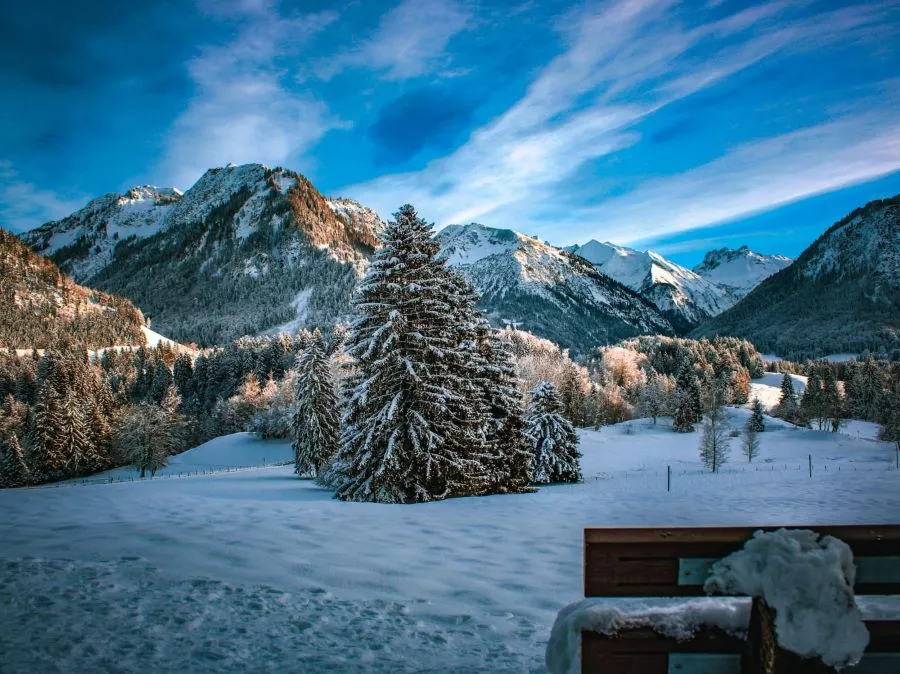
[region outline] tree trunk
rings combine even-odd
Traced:
[[[778,645],[775,627],[775,611],[762,598],[753,598],[746,650],[742,657],[741,670],[743,674],[836,674],[837,670],[822,663],[819,658],[805,659],[794,653],[783,648]]]

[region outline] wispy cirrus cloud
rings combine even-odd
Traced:
[[[473,22],[473,15],[465,6],[453,0],[404,0],[384,15],[373,35],[356,47],[341,51],[318,62],[314,68],[315,75],[326,80],[349,68],[362,68],[378,71],[385,80],[402,80],[433,72],[450,63],[445,50],[449,41]]]
[[[26,231],[52,220],[61,218],[84,205],[88,200],[84,197],[66,198],[53,191],[22,179],[12,163],[7,160],[0,160],[0,227],[15,232]]]
[[[570,222],[596,222],[594,233],[626,243],[645,241],[659,236],[725,222],[840,188],[868,181],[900,170],[900,121],[893,112],[894,105],[880,111],[845,115],[839,119],[765,140],[748,143],[711,162],[668,178],[651,180],[627,195],[608,200],[596,207],[576,209]]]
[[[598,8],[590,7],[569,13],[558,26],[564,49],[537,76],[523,97],[495,120],[472,133],[467,143],[450,155],[433,161],[422,171],[386,176],[341,190],[387,214],[407,200],[440,224],[478,219],[494,225],[531,229],[548,236],[563,231],[569,242],[596,235],[629,240],[646,237],[642,220],[628,220],[628,231],[604,234],[607,207],[637,215],[641,210],[627,204],[640,202],[649,189],[662,190],[668,179],[632,190],[634,194],[600,202],[587,208],[559,203],[567,185],[596,161],[642,143],[639,125],[669,106],[703,90],[710,89],[764,60],[869,38],[884,30],[878,6],[854,6],[816,14],[790,15],[791,3],[772,2],[713,19],[685,19],[676,3],[665,0],[620,0]],[[652,215],[654,233],[701,226],[780,203],[802,194],[812,194],[880,175],[894,165],[890,147],[877,151],[878,161],[862,166],[860,143],[872,151],[894,137],[889,115],[874,114],[851,135],[844,134],[856,120],[747,147],[707,171],[713,184],[716,170],[730,167],[735,193],[741,193],[740,184],[759,178],[752,165],[774,166],[802,145],[808,160],[815,159],[814,144],[827,137],[831,159],[803,178],[768,195],[762,190],[745,190],[742,200],[721,199],[715,207],[693,209],[690,218],[661,206]],[[689,181],[675,177],[668,194]],[[799,161],[784,162],[798,171]]]
[[[264,0],[204,0],[199,7],[210,14],[240,18],[242,27],[231,42],[206,47],[187,65],[196,93],[167,135],[160,169],[167,180],[183,187],[190,186],[207,168],[228,163],[266,162],[278,165],[299,155],[329,130],[347,125],[332,115],[325,104],[307,93],[294,90],[286,83],[290,78],[282,64],[284,57],[300,53],[309,39],[333,23],[339,16],[331,11],[286,17],[279,14],[275,3]]]

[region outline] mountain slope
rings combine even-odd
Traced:
[[[653,303],[680,330],[687,330],[730,307],[735,302],[725,289],[694,272],[678,265],[651,251],[644,252],[608,243],[592,240],[581,246],[574,246],[567,249],[592,263],[604,273],[635,291]]]
[[[789,357],[809,357],[841,352],[857,353],[868,350],[889,352],[900,347],[900,195],[889,199],[872,202],[848,215],[828,229],[789,266],[765,280],[730,310],[702,325],[695,332],[695,336],[731,335],[748,338],[761,350]]]
[[[52,346],[67,338],[89,349],[115,345],[140,345],[144,343],[142,328],[144,317],[128,300],[85,288],[73,282],[51,261],[35,254],[15,236],[0,229],[0,348],[25,349]]]
[[[221,344],[242,335],[331,321],[347,312],[350,296],[367,258],[377,245],[377,234],[384,225],[374,212],[348,199],[325,199],[305,177],[285,169],[249,164],[208,170],[184,195],[173,189],[136,188],[123,195],[105,195],[63,220],[51,222],[22,236],[37,251],[49,255],[80,282],[128,297],[154,318],[154,326],[179,341],[194,341],[202,345]]]
[[[473,223],[468,225],[450,225],[438,233],[442,255],[476,287],[482,296],[480,304],[495,325],[513,324],[581,354],[598,345],[612,343],[629,336],[651,333],[671,334],[672,326],[652,304],[619,283],[601,273],[584,259],[512,230],[496,229]]]
[[[723,248],[707,252],[702,262],[693,269],[694,272],[711,282],[725,288],[736,301],[741,299],[762,281],[790,264],[793,259],[780,255],[765,255],[753,252],[746,245],[736,249]]]

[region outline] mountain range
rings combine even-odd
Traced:
[[[679,331],[687,331],[734,305],[763,279],[790,264],[790,258],[778,255],[768,256],[755,253],[745,246],[735,250],[723,249],[708,252],[703,262],[692,270],[679,265],[652,251],[641,251],[609,243],[592,240],[585,244],[566,249],[589,261],[606,274],[632,289],[656,305]]]
[[[26,233],[21,237],[36,251],[48,256],[80,283],[129,298],[154,320],[154,325],[174,339],[206,346],[225,343],[243,335],[330,323],[346,315],[357,279],[378,242],[377,236],[384,223],[373,211],[349,199],[326,199],[303,176],[288,170],[250,164],[210,169],[184,194],[172,188],[137,187],[122,195],[110,194],[94,200],[74,214]]]
[[[452,225],[437,233],[442,255],[482,293],[481,305],[495,325],[515,324],[579,353],[633,335],[651,333],[733,334],[785,355],[883,347],[897,342],[897,198],[866,205],[830,229],[795,262],[781,255],[761,255],[744,247],[709,251],[700,264],[690,270],[658,254],[595,241],[562,249],[517,231],[476,224]],[[79,284],[127,298],[154,320],[154,327],[180,341],[216,346],[241,336],[329,324],[349,316],[351,298],[385,224],[374,211],[352,200],[323,196],[304,176],[286,169],[252,164],[210,169],[187,191],[146,186],[100,197],[69,216],[20,235],[32,249],[51,258]],[[831,315],[818,310],[831,293],[830,305],[850,313]]]
[[[582,354],[600,344],[612,343],[631,336],[650,333],[673,334],[673,327],[654,305],[624,285],[602,273],[583,258],[512,230],[492,228],[474,223],[466,225],[450,225],[437,234],[442,254],[481,294],[480,306],[495,325],[511,324],[553,341]]]

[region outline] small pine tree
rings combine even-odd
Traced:
[[[789,373],[785,372],[782,379],[780,400],[776,408],[776,415],[788,421],[794,421],[797,419],[799,408],[797,396],[793,385],[793,381]]]
[[[552,383],[543,381],[531,392],[531,405],[526,422],[528,427],[527,435],[531,442],[532,453],[532,481],[537,484],[546,484],[560,482],[577,482],[582,479],[578,446],[578,438],[572,425],[563,415],[563,406],[558,392]]]
[[[825,417],[830,426],[831,432],[837,432],[842,424],[846,416],[844,400],[838,387],[830,368],[824,374],[822,388],[822,404]]]
[[[765,427],[764,414],[762,404],[758,398],[754,398],[751,415],[748,420],[747,429],[752,428],[755,433],[761,433],[765,431]]]
[[[298,358],[295,407],[292,423],[292,433],[295,462],[295,472],[298,476],[317,478],[330,463],[338,450],[340,437],[338,401],[329,361],[326,355],[327,347],[321,333],[317,330],[306,341],[304,350]]]
[[[694,404],[691,399],[690,394],[683,390],[676,388],[673,397],[673,430],[682,433],[689,433],[694,431]]]

